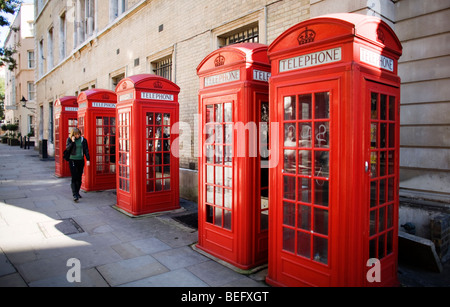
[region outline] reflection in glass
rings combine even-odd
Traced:
[[[324,92],[320,93],[315,93],[315,118],[318,119],[328,119],[330,114],[329,96],[329,92]]]
[[[379,204],[382,204],[386,202],[386,179],[381,179],[379,185]]]
[[[316,151],[315,154],[315,176],[328,178],[329,176],[329,152],[327,151]]]
[[[386,255],[388,255],[392,253],[393,249],[393,232],[392,230],[387,233],[387,236],[386,241],[387,239],[386,246]]]
[[[385,215],[386,207],[381,207],[379,210],[378,227],[378,232],[381,232],[385,230]]]
[[[377,186],[377,181],[372,181],[370,184],[370,207],[373,207],[377,205],[377,191],[378,193]]]
[[[213,105],[207,105],[206,108],[206,121],[205,119],[206,123],[208,123],[213,122],[214,120],[213,113],[214,115]]]
[[[283,224],[286,225],[295,227],[295,204],[287,202],[284,202],[283,205]]]
[[[227,144],[232,144],[233,130],[233,125],[231,124],[226,124],[225,126],[224,124],[225,130],[225,139],[224,143]]]
[[[388,178],[388,199],[387,201],[389,202],[394,200],[394,191],[395,187],[394,182],[394,178],[392,177],[390,178]]]
[[[311,146],[311,142],[312,130],[311,123],[307,122],[308,123],[299,123],[298,134],[299,132],[299,138],[298,145],[299,147],[310,148]]]
[[[394,148],[395,146],[395,124],[389,124],[389,146],[390,148]]]
[[[147,115],[147,125],[153,125],[154,121],[154,113],[152,113],[148,112]]]
[[[288,228],[283,227],[283,250],[294,253],[295,251],[295,230]]]
[[[223,122],[223,115],[222,104],[216,104],[214,105],[215,113],[215,121],[220,123]]]
[[[382,123],[381,125],[380,123],[380,148],[386,148],[387,142],[387,125],[386,123]]]
[[[391,121],[395,121],[395,97],[393,96],[389,96],[389,120]]]
[[[214,152],[214,148],[213,145],[206,145],[205,149],[206,161],[208,163],[213,163]]]
[[[296,97],[294,96],[286,96],[288,97],[284,97],[284,119],[287,120],[295,120],[296,118]]]
[[[305,203],[311,203],[311,180],[308,178],[299,178],[300,184],[299,182],[298,193],[298,200]]]
[[[162,114],[160,113],[156,113],[156,125],[161,125],[162,123]]]
[[[210,185],[207,185],[206,198],[208,203],[214,204],[214,187]]]
[[[315,147],[322,148],[328,148],[329,146],[329,123],[327,122],[316,122],[315,127]]]
[[[224,207],[227,208],[231,209],[232,207],[232,190],[230,189],[224,189]]]
[[[296,170],[295,165],[296,165],[295,160],[295,150],[284,150],[284,171],[287,173],[291,173],[295,174]]]
[[[328,210],[324,209],[316,208],[314,208],[314,232],[319,233],[324,235],[328,235]]]
[[[386,120],[388,115],[387,112],[388,111],[387,104],[387,96],[384,94],[380,94],[380,120]]]
[[[209,165],[207,167],[207,183],[214,183],[214,167]]]
[[[157,180],[155,182],[155,190],[157,191],[161,191],[163,190],[163,186],[162,181],[161,179]]]
[[[166,178],[165,180],[164,178],[164,190],[170,190],[170,178]]]
[[[380,259],[384,257],[385,255],[385,235],[382,235],[378,237],[378,258]]]
[[[297,214],[298,228],[300,228],[309,231],[311,230],[311,206],[299,205]]]
[[[328,206],[329,198],[329,186],[328,182],[329,181],[316,179],[315,181],[314,179],[314,187],[315,191],[314,196],[315,200],[314,203],[318,205],[324,206]]]
[[[228,187],[232,187],[232,168],[226,167],[224,169],[225,177],[224,182],[224,186]]]
[[[305,94],[303,95],[299,95],[299,120],[312,119],[312,94]]]
[[[223,167],[217,166],[215,168],[215,184],[218,185],[223,185]]]
[[[373,178],[377,177],[378,171],[377,165],[378,163],[378,153],[376,152],[371,152],[370,155],[371,166],[370,173],[371,177]]]
[[[376,252],[376,250],[377,238],[375,238],[369,241],[369,258],[375,258],[377,257]]]
[[[380,151],[380,168],[380,172],[379,176],[385,176],[386,172],[387,164],[387,152],[385,151]]]
[[[170,114],[166,113],[164,115],[163,124],[166,125],[170,125]]]
[[[295,134],[296,128],[295,123],[284,124],[284,146],[287,147],[295,147],[297,146],[296,141],[296,132]]]
[[[297,178],[290,176],[284,176],[284,182],[283,189],[284,191],[283,196],[286,200],[287,199],[295,200],[295,193],[294,195],[295,187],[295,179]]]
[[[311,151],[307,150],[301,150],[299,151],[298,162],[298,173],[301,175],[311,175]]]
[[[214,219],[214,225],[221,227],[222,227],[222,209],[220,209],[216,207],[214,209],[215,214]]]
[[[325,264],[329,263],[328,262],[328,239],[322,238],[323,237],[314,236],[313,244],[314,248],[313,253],[314,257],[313,260]]]
[[[369,235],[371,236],[375,234],[376,234],[376,210],[372,210],[371,212],[370,210],[370,231]]]
[[[225,114],[224,118],[224,122],[232,122],[232,103],[224,103],[224,110]]]
[[[378,119],[378,94],[376,93],[371,93],[371,119]]]
[[[388,174],[394,174],[394,170],[395,170],[394,166],[395,162],[395,152],[393,151],[389,151],[388,156]]]
[[[232,226],[232,212],[227,210],[223,210],[224,215],[223,218],[223,228],[230,230],[231,230]]]
[[[215,204],[219,206],[223,206],[223,188],[219,187],[215,187]]]
[[[213,221],[213,213],[214,207],[210,206],[211,205],[206,205],[206,220],[208,223],[212,223]]]
[[[297,254],[306,258],[310,259],[311,255],[311,235],[308,233],[306,233],[299,231],[297,233]]]

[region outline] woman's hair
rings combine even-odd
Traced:
[[[77,128],[73,128],[70,133],[69,135],[70,139],[71,137],[76,135],[79,134],[81,135],[81,131]]]

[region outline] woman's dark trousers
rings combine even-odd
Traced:
[[[71,187],[73,196],[74,196],[78,195],[81,187],[82,181],[82,177],[84,166],[84,159],[82,160],[70,160],[69,163],[72,178],[71,183]]]

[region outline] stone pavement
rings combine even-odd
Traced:
[[[97,192],[81,193],[83,197],[78,203],[73,202],[70,187],[70,178],[58,178],[54,176],[54,160],[40,160],[37,151],[0,144],[0,286],[60,286],[64,287],[81,286],[120,286],[127,287],[140,286],[181,287],[238,286],[243,287],[264,286],[264,272],[248,275],[240,274],[201,254],[192,249],[191,245],[197,241],[197,230],[186,226],[174,220],[172,216],[188,214],[198,209],[196,204],[181,200],[182,209],[172,212],[140,218],[131,218],[113,208],[116,202],[115,190]],[[69,282],[68,277],[72,279],[81,276],[81,282]],[[81,268],[80,275],[75,274],[77,267]]]

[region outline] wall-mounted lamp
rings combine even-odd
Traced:
[[[28,100],[23,96],[22,97],[20,101],[22,105],[22,107],[26,108],[30,110],[36,110],[33,108],[27,107],[26,104]]]

